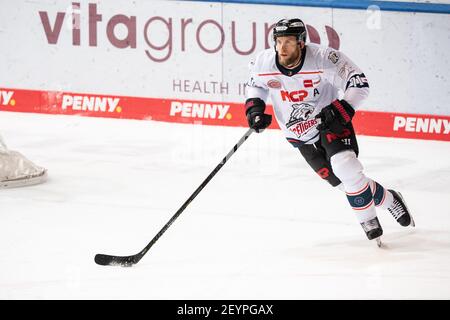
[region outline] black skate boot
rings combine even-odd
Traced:
[[[367,236],[369,240],[371,240],[376,239],[377,241],[378,246],[381,246],[381,243],[380,238],[383,233],[382,227],[381,226],[377,217],[374,218],[365,222],[361,223],[361,225]]]
[[[399,224],[405,227],[410,225],[414,227],[415,225],[414,221],[412,217],[400,192],[397,192],[393,190],[388,189],[389,192],[391,192],[394,198],[394,201],[390,208],[387,209],[392,215]]]

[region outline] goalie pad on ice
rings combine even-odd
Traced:
[[[47,170],[36,165],[21,154],[19,152],[8,150],[0,145],[0,188],[8,188],[26,186],[42,183],[47,179]]]

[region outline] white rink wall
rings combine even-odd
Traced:
[[[378,10],[374,7],[364,10],[298,6],[186,1],[65,1],[42,0],[30,2],[25,0],[10,1],[0,0],[0,87],[23,89],[65,91],[144,97],[189,99],[210,101],[241,102],[244,98],[243,85],[246,81],[248,63],[258,51],[272,45],[270,38],[270,26],[281,18],[301,17],[309,27],[315,29],[323,45],[339,41],[339,49],[348,55],[363,69],[371,84],[371,94],[364,107],[365,110],[441,115],[449,115],[448,99],[450,95],[450,21],[448,13],[421,13]],[[450,1],[437,1],[446,4]]]

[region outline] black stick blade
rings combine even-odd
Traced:
[[[250,128],[232,149],[214,169],[202,183],[178,210],[143,250],[136,254],[131,256],[115,256],[100,254],[95,255],[95,262],[99,265],[130,267],[138,263],[141,259],[162,235],[172,224],[178,217],[195,198],[231,157],[255,130]]]
[[[96,254],[95,258],[95,262],[99,265],[102,265],[107,266],[105,265],[113,266],[130,267],[137,263],[139,260],[134,255],[132,256],[114,256],[102,254]]]

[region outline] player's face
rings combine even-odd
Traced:
[[[300,47],[298,42],[295,36],[281,36],[276,38],[276,50],[278,53],[280,63],[285,66],[289,66],[293,64],[299,60],[300,52]]]

